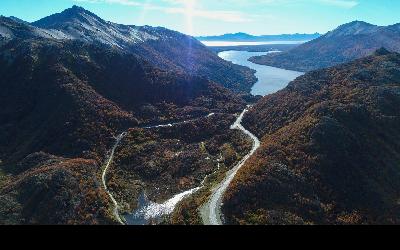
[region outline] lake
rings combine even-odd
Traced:
[[[223,59],[239,65],[246,66],[257,71],[255,76],[259,79],[254,85],[251,92],[254,95],[261,95],[263,96],[274,93],[286,87],[288,83],[292,81],[298,77],[304,74],[303,72],[292,71],[279,68],[255,64],[247,60],[251,57],[265,55],[271,53],[275,53],[278,51],[260,52],[234,51],[225,51],[217,54]]]

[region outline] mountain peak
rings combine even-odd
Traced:
[[[85,11],[85,9],[83,7],[75,5],[74,5],[69,9],[76,10],[81,10]]]
[[[63,12],[69,13],[78,14],[90,13],[91,15],[95,15],[89,11],[88,11],[82,7],[75,5],[72,6],[72,7],[65,10]]]
[[[88,15],[94,17],[98,19],[100,19],[98,16],[91,12],[87,10],[82,7],[75,5],[72,6],[72,7],[65,10],[61,13],[59,14],[63,14],[72,17],[77,17],[85,15]]]
[[[238,32],[233,34],[234,35],[244,35],[249,36],[249,34],[242,32]]]
[[[364,29],[368,29],[376,27],[379,27],[377,26],[363,21],[359,21],[358,20],[348,23],[344,24],[338,27],[336,30],[346,30],[353,29],[357,30]]]
[[[32,23],[35,26],[42,28],[57,28],[57,26],[64,23],[86,22],[90,21],[88,19],[96,20],[97,21],[104,22],[102,19],[93,13],[87,10],[82,7],[75,5],[70,8],[66,9],[60,13],[54,14],[50,16],[44,18]]]
[[[363,21],[359,21],[357,20],[346,24],[344,24],[340,26],[326,35],[328,37],[338,37],[343,36],[354,35],[369,34],[374,32],[380,27]]]
[[[368,26],[377,26],[372,24],[371,24],[364,21],[354,20],[356,21],[353,21],[349,23],[342,25],[345,26],[353,26],[355,25],[358,26],[356,25],[361,26],[359,25]]]

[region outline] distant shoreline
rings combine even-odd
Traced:
[[[233,41],[203,41],[201,40],[199,41],[208,47],[223,47],[242,46],[251,46],[270,45],[278,45],[276,44],[283,45],[297,45],[302,44],[307,42],[309,40],[293,41],[267,41],[261,42],[263,41],[258,42],[248,41],[239,41],[241,42]]]
[[[210,47],[208,46],[209,49],[216,53],[221,53],[219,52],[234,50],[238,51],[259,52],[276,51],[274,50],[285,52],[283,51],[287,51],[296,47],[301,44],[273,44],[269,45],[251,45],[231,46],[222,46]]]

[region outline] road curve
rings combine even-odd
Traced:
[[[222,225],[223,223],[221,208],[222,206],[223,197],[227,189],[238,172],[245,163],[256,151],[260,146],[260,142],[258,138],[249,131],[244,128],[241,124],[243,118],[248,109],[245,109],[231,127],[231,129],[236,129],[240,130],[245,134],[252,139],[253,143],[252,150],[231,170],[227,173],[225,178],[213,191],[210,200],[200,209],[201,217],[202,215],[203,224],[208,225]]]
[[[102,174],[102,180],[103,186],[105,190],[112,202],[114,206],[113,213],[114,216],[119,223],[123,225],[125,224],[121,218],[119,214],[119,207],[118,203],[115,199],[110,191],[108,190],[106,182],[106,175],[109,168],[113,160],[115,151],[116,149],[119,145],[121,141],[127,134],[125,131],[124,133],[123,133],[116,137],[116,141],[111,151],[108,159],[104,167]]]

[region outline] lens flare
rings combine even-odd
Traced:
[[[137,22],[135,23],[140,24],[141,24],[145,23],[145,19],[146,20],[149,8],[148,7],[150,3],[151,0],[145,0],[140,13],[137,18]]]
[[[186,29],[188,34],[193,35],[194,32],[193,27],[193,18],[195,14],[196,0],[185,0],[184,3],[185,12],[186,22]]]

